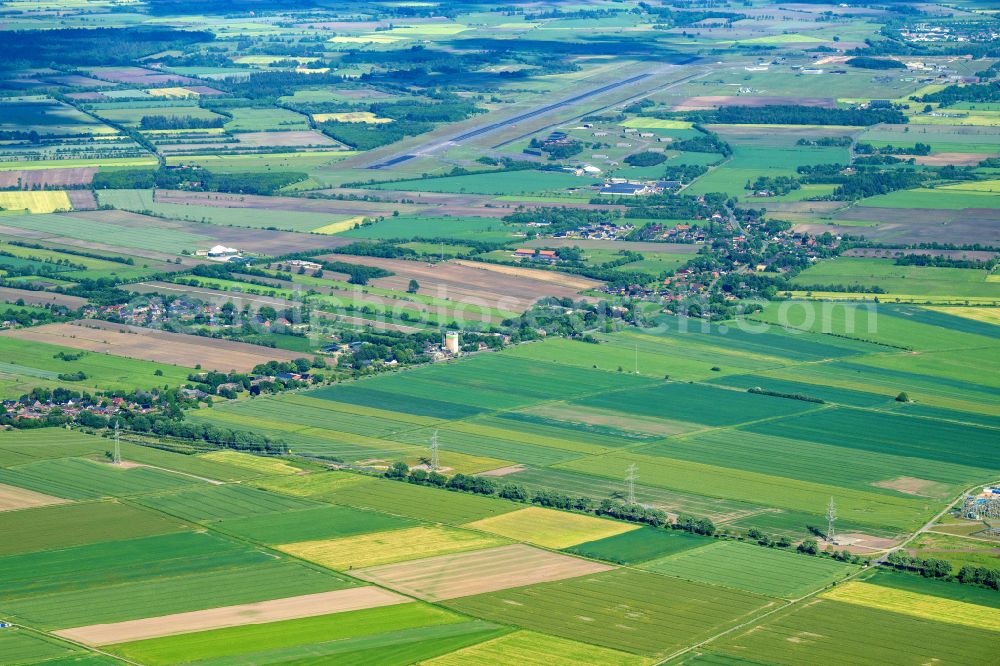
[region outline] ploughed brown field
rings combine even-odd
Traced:
[[[154,195],[157,203],[182,204],[228,208],[246,208],[356,216],[365,215],[390,215],[397,210],[402,214],[418,211],[420,207],[415,205],[359,201],[346,201],[274,196],[266,196],[168,190],[157,190]]]
[[[900,155],[901,160],[912,157],[917,164],[932,166],[944,166],[948,165],[963,166],[975,166],[984,160],[991,158],[997,157],[998,153],[977,153],[942,152],[929,155],[915,156]]]
[[[80,297],[42,291],[35,291],[25,290],[8,287],[0,287],[0,303],[13,303],[23,299],[24,304],[41,306],[50,305],[59,305],[74,309],[78,309],[87,303],[87,299]]]
[[[87,185],[91,183],[94,175],[97,171],[97,167],[77,167],[73,168],[30,169],[22,170],[0,171],[0,188],[6,189],[11,188],[34,189],[44,186],[50,188],[74,185]]]
[[[0,512],[17,510],[63,503],[70,501],[30,490],[0,483]]]
[[[85,626],[53,632],[57,635],[91,645],[105,645],[221,628],[273,622],[413,602],[410,599],[376,587],[360,587],[272,600],[114,623]]]
[[[50,324],[37,327],[0,332],[3,336],[63,346],[72,348],[194,368],[199,363],[205,370],[234,371],[248,372],[256,365],[272,360],[287,361],[299,358],[302,354],[243,343],[161,331],[95,320],[84,319],[71,323]]]
[[[397,290],[407,290],[411,278],[419,281],[421,293],[462,303],[483,305],[511,311],[523,311],[540,298],[548,296],[579,298],[580,291],[599,287],[602,283],[598,281],[549,271],[462,261],[449,261],[437,263],[345,255],[325,255],[320,259],[379,267],[394,272],[393,276],[371,280],[372,285]]]
[[[437,601],[592,574],[610,570],[611,566],[547,551],[522,544],[512,545],[415,560],[363,569],[354,572],[355,576],[426,600]]]

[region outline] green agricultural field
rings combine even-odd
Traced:
[[[885,587],[908,591],[918,594],[932,596],[979,605],[995,609],[1000,608],[1000,600],[993,590],[976,586],[962,585],[958,586],[945,581],[909,575],[891,570],[880,569],[865,577],[865,582]]]
[[[815,591],[856,571],[858,567],[828,559],[824,559],[736,542],[717,542],[703,548],[685,551],[642,564],[642,569],[697,582],[709,583],[780,598],[797,598]]]
[[[862,450],[989,469],[1000,469],[1000,453],[989,453],[989,444],[996,435],[992,430],[947,422],[845,408],[835,408],[807,415],[800,415],[763,423],[741,426],[747,431]]]
[[[930,621],[875,609],[828,600],[821,600],[815,603],[803,605],[796,610],[777,614],[761,625],[737,632],[713,644],[713,650],[732,657],[747,659],[767,655],[768,662],[785,666],[804,666],[822,661],[847,661],[876,664],[899,665],[934,662],[960,664],[988,662],[995,654],[996,632],[988,630]]]
[[[895,395],[888,392],[879,393],[877,387],[870,390],[857,390],[832,386],[817,382],[812,383],[779,378],[783,371],[781,368],[774,370],[766,370],[757,374],[730,375],[713,379],[707,383],[745,390],[756,388],[792,395],[800,395],[825,401],[831,403],[857,407],[881,407],[886,408],[892,406]]]
[[[612,392],[577,400],[573,404],[617,411],[625,415],[633,414],[715,426],[728,425],[815,410],[817,406],[810,403],[739,392],[715,389],[707,385],[695,384],[667,383],[654,387]],[[713,405],[711,410],[704,409],[707,404]]]
[[[754,202],[745,188],[746,182],[760,176],[794,176],[798,166],[837,163],[845,163],[849,160],[846,148],[822,148],[803,146],[765,145],[746,145],[736,144],[733,156],[717,168],[699,179],[684,191],[690,194],[704,194],[712,192],[721,192],[747,199],[751,206]],[[738,127],[737,131],[745,128]]]
[[[567,398],[584,393],[649,384],[647,380],[550,364],[533,363],[504,354],[477,357],[456,364],[425,367],[400,375],[375,378],[354,384],[312,391],[310,396],[342,402],[445,419],[461,418],[500,408],[521,406],[544,399]],[[440,396],[436,398],[423,397],[429,395]]]
[[[356,584],[351,580],[298,563],[279,561],[264,553],[259,553],[260,563],[203,570],[194,570],[181,575],[153,577],[111,585],[99,584],[83,589],[71,589],[6,601],[4,607],[11,615],[31,624],[49,629],[61,629],[109,623],[308,594],[347,588]]]
[[[340,490],[335,489],[327,499],[336,503],[405,517],[451,524],[462,524],[488,517],[503,514],[519,509],[519,505],[502,500],[465,494],[456,494],[448,491],[411,485],[397,482],[373,480],[349,485]]]
[[[262,476],[260,472],[223,461],[207,458],[203,455],[187,455],[126,442],[121,442],[121,457],[127,461],[143,464],[192,476],[200,480],[232,482],[242,481]],[[199,486],[197,490],[211,490],[203,486]],[[193,486],[184,490],[194,491]]]
[[[0,585],[6,603],[29,602],[33,597],[71,592],[158,578],[169,578],[203,572],[273,563],[273,557],[245,544],[202,532],[185,532],[104,542],[40,552],[0,557],[6,573]],[[121,559],[127,559],[129,567],[120,566]]]
[[[910,551],[916,553],[918,557],[940,559],[950,562],[955,573],[966,565],[978,567],[995,568],[1000,567],[1000,553],[995,542],[983,541],[973,538],[968,538],[937,533],[924,533],[915,541],[910,544]]]
[[[17,430],[5,432],[0,440],[0,467],[8,467],[40,460],[48,459],[103,455],[107,448],[105,440],[75,431],[48,429],[35,429],[33,430]]]
[[[49,270],[59,270],[62,276],[69,280],[85,278],[90,279],[108,278],[126,280],[135,279],[168,269],[169,264],[140,257],[131,257],[135,265],[129,265],[114,261],[100,259],[62,252],[58,248],[46,249],[20,247],[6,243],[0,243],[0,251],[17,256],[23,262],[40,263]],[[0,258],[0,265],[7,265],[16,258],[5,256]],[[73,265],[59,266],[59,262],[66,262]],[[111,252],[104,256],[112,257]],[[126,255],[114,255],[119,258]],[[76,266],[85,267],[79,270]]]
[[[620,564],[634,564],[665,557],[690,550],[697,550],[714,543],[707,538],[687,533],[649,527],[644,527],[639,529],[593,541],[578,544],[565,551],[586,557],[608,561]]]
[[[351,216],[295,211],[276,211],[268,209],[225,207],[190,204],[162,203],[154,200],[152,190],[107,190],[97,193],[101,205],[108,205],[120,210],[136,212],[150,211],[154,214],[174,219],[225,226],[265,229],[277,229],[307,233],[327,225],[344,220]]]
[[[55,215],[4,216],[4,225],[30,231],[54,234],[83,241],[98,243],[113,239],[115,247],[140,249],[175,254],[179,254],[185,250],[192,252],[200,247],[211,247],[214,243],[212,237],[174,229],[163,229],[150,226],[145,227],[127,226],[109,221],[100,221],[61,214]]]
[[[400,517],[342,506],[328,506],[295,511],[287,511],[264,516],[251,516],[224,520],[212,524],[213,529],[257,542],[272,544],[278,544],[312,540],[328,539],[412,526],[415,522]]]
[[[0,539],[0,556],[49,550],[105,541],[109,541],[176,532],[186,529],[186,524],[177,519],[171,519],[150,511],[114,502],[93,502],[0,513],[0,534],[18,534],[18,539]]]
[[[814,285],[824,285],[839,284],[849,286],[878,287],[889,293],[900,293],[918,296],[945,296],[956,299],[967,297],[1000,299],[1000,283],[987,281],[988,271],[982,270],[912,266],[895,266],[892,260],[867,258],[840,257],[819,263],[807,269],[794,278],[792,284],[801,289]]]
[[[0,631],[0,651],[6,664],[21,665],[46,663],[55,664],[65,664],[78,663],[97,664],[99,661],[83,661],[88,654],[75,645],[61,641],[52,637],[20,627],[11,627]]]
[[[740,516],[760,514],[766,507],[762,505],[744,501],[711,497],[695,492],[683,492],[651,485],[641,479],[635,486],[636,498],[641,504],[672,512],[709,517],[715,522],[731,521]],[[622,499],[626,497],[624,484],[621,478],[597,476],[580,472],[549,467],[540,469],[529,468],[504,476],[506,480],[522,484],[531,489],[544,489],[567,495],[588,497],[597,503],[606,498]]]
[[[727,628],[773,602],[754,594],[706,586],[644,572],[623,569],[579,578],[452,600],[445,605],[472,615],[514,624],[523,628],[647,656],[663,656],[672,649]]]
[[[79,351],[70,348],[8,337],[0,337],[0,362],[8,362],[7,369],[0,371],[18,378],[24,384],[16,394],[2,396],[6,398],[17,398],[32,386],[53,386],[59,384],[57,374],[83,372],[87,378],[78,383],[77,390],[148,389],[166,384],[177,385],[186,382],[190,369],[158,363],[96,353],[84,353],[78,360],[66,361],[54,357],[61,352],[75,356]],[[154,374],[159,370],[161,375]]]
[[[409,603],[393,606],[262,624],[256,624],[128,643],[110,647],[111,652],[152,665],[168,665],[195,658],[215,660],[219,663],[257,663],[261,660],[277,659],[284,661],[330,659],[340,663],[366,663],[405,664],[435,656],[502,635],[506,630],[494,624],[466,619],[459,615],[420,603]]]
[[[226,122],[225,129],[231,132],[282,131],[295,130],[309,130],[308,118],[298,113],[282,108],[234,108],[229,111],[232,115],[232,120]]]
[[[922,208],[956,210],[971,208],[1000,208],[1000,199],[994,193],[956,190],[926,189],[915,189],[911,190],[899,191],[864,199],[862,205],[883,208]]]
[[[526,664],[543,662],[552,666],[575,666],[582,663],[598,663],[608,666],[642,666],[648,661],[640,657],[580,642],[572,641],[527,631],[519,631],[425,662],[432,666],[461,666],[471,662],[485,666],[505,666],[511,663]]]
[[[421,447],[427,447],[434,433],[438,432],[438,440],[441,447],[474,456],[489,456],[519,463],[544,466],[574,459],[586,453],[598,453],[604,450],[600,448],[575,445],[575,450],[567,449],[574,444],[567,440],[548,440],[548,443],[558,446],[546,446],[545,442],[529,436],[519,437],[505,436],[504,430],[497,428],[482,428],[487,432],[476,432],[477,428],[472,423],[463,423],[459,429],[423,429],[409,431],[393,438],[399,441]]]
[[[798,479],[869,491],[881,489],[890,494],[897,494],[901,479],[920,479],[917,488],[902,487],[908,492],[940,501],[950,498],[977,481],[989,478],[991,471],[988,466],[960,465],[950,461],[921,459],[904,451],[893,453],[887,445],[873,446],[868,450],[852,448],[848,454],[840,440],[840,431],[821,442],[778,435],[782,430],[779,422],[772,422],[771,428],[761,427],[762,432],[751,432],[753,426],[733,430],[723,429],[682,437],[678,437],[633,449],[642,454],[692,461],[767,474],[779,469],[783,475]],[[819,429],[844,413],[838,412],[828,417],[825,413],[816,415],[815,419],[803,416],[799,423],[811,423],[814,419]],[[852,423],[848,417],[845,427]]]
[[[258,521],[266,520],[269,516],[275,514],[282,516],[287,512],[321,508],[321,503],[305,499],[234,484],[218,485],[205,484],[192,487],[186,487],[173,492],[148,495],[138,499],[143,505],[182,519],[196,521],[221,521],[226,522],[246,517]]]
[[[154,106],[142,106],[141,103],[121,102],[123,103],[113,103],[91,110],[100,118],[115,123],[138,127],[143,117],[169,117],[173,116],[194,118],[199,120],[212,121],[218,120],[225,121],[225,117],[208,110],[186,102],[175,102],[167,104],[158,103]]]
[[[643,483],[674,490],[732,500],[744,500],[751,498],[758,503],[785,510],[812,514],[813,518],[798,526],[800,530],[819,521],[829,497],[836,496],[839,513],[843,521],[874,528],[904,530],[919,525],[920,521],[932,515],[933,503],[913,498],[849,489],[829,484],[803,481],[774,473],[767,474],[635,453],[614,453],[601,456],[595,456],[560,464],[559,468],[612,478],[623,479],[629,464],[636,464],[641,471]]]
[[[792,300],[768,303],[760,313],[754,314],[753,318],[795,331],[806,330],[816,333],[824,333],[922,351],[968,347],[981,347],[991,344],[992,340],[982,336],[926,324],[912,318],[896,316],[892,308],[872,303],[849,303]]]
[[[724,367],[727,373],[771,366],[766,360],[721,348],[699,347],[676,343],[671,339],[640,333],[602,336],[602,344],[595,345],[576,340],[552,339],[544,343],[518,346],[508,353],[514,356],[587,368],[594,368],[612,372],[633,372],[636,367],[641,375],[661,378],[666,375],[686,379],[705,379],[714,375],[711,367]]]
[[[79,134],[92,135],[115,134],[115,130],[72,107],[50,98],[39,97],[17,98],[0,104],[0,131],[34,131],[43,135]]]
[[[184,424],[251,432],[287,443],[288,455],[265,456],[173,436],[126,433],[120,467],[108,463],[111,433],[82,426],[0,430],[0,621],[0,664],[15,666],[322,664],[344,665],[707,666],[964,666],[996,663],[1000,602],[985,588],[796,552],[797,543],[824,533],[830,499],[836,504],[836,531],[864,557],[904,543],[909,555],[1000,569],[997,544],[971,536],[981,525],[950,515],[917,532],[966,490],[998,481],[1000,417],[1000,280],[991,270],[895,265],[898,255],[954,245],[943,257],[988,259],[1000,183],[1000,102],[918,101],[922,96],[973,97],[965,82],[992,69],[978,42],[995,9],[987,0],[957,0],[939,16],[804,3],[732,3],[666,9],[637,2],[521,2],[499,10],[484,3],[282,3],[276,11],[98,0],[4,2],[0,120],[0,236],[0,264],[13,321],[0,325],[0,396],[8,405],[34,389],[64,387],[102,397],[186,388],[190,369],[89,352],[67,362],[32,323],[47,302],[88,303],[87,316],[115,317],[108,304],[154,302],[145,280],[172,285],[178,307],[152,311],[151,326],[192,328],[310,357],[338,343],[371,343],[327,358],[319,385],[182,404]],[[430,275],[408,294],[406,273],[356,286],[334,271],[318,277],[283,264],[354,241],[372,241],[370,254],[433,262],[442,257],[509,263],[514,249],[581,246],[581,264],[558,263],[534,272],[547,287],[516,294],[509,265],[445,298]],[[812,183],[808,167],[833,164],[877,175],[912,166],[858,162],[858,144],[931,147],[913,163],[927,185],[851,202],[830,200],[837,183]],[[269,324],[227,328],[193,300],[210,295],[255,309],[299,292],[311,312],[305,337]],[[713,537],[546,505],[625,503],[632,497],[643,507],[715,524]],[[428,361],[440,327],[472,317],[509,345]],[[384,477],[396,462],[425,471],[434,457],[440,474],[481,476],[523,502]],[[277,197],[200,191],[199,169],[225,175],[303,173]],[[178,625],[173,635],[68,633],[62,631],[188,613],[232,622]],[[218,244],[244,249],[260,273],[201,275],[199,252]],[[681,181],[680,191],[597,203],[601,184],[616,179]],[[395,595],[441,586],[436,562],[479,561],[433,602]],[[607,220],[634,223],[629,240],[576,240],[572,228]],[[949,33],[906,56],[884,33],[921,32],[927,21]],[[525,314],[499,302],[473,303],[476,291],[526,299],[549,293],[565,297]],[[135,188],[159,167],[186,176],[182,192]],[[565,207],[551,227],[504,223],[513,212]],[[884,257],[845,257],[846,229],[886,249]],[[795,178],[802,186],[779,196],[753,197],[760,178]],[[903,60],[908,68],[870,69],[837,53]],[[324,119],[342,120],[348,139],[344,146],[322,133]],[[411,572],[392,581],[358,569],[384,565]],[[632,166],[625,158],[648,151],[665,159],[653,166]],[[612,308],[610,320],[586,313],[577,300]],[[609,288],[575,291],[581,277],[600,278]],[[644,258],[611,268],[626,247]],[[369,352],[398,364],[362,363]],[[269,611],[225,609],[266,602]]]
[[[494,218],[459,216],[428,216],[400,215],[384,219],[376,223],[362,226],[337,234],[346,237],[380,240],[408,239],[417,237],[430,238],[445,238],[457,240],[479,240],[493,242],[514,242],[513,233],[518,230],[518,226],[505,224]],[[445,245],[438,249],[446,253],[455,251],[455,246]],[[427,252],[433,255],[434,251],[428,247]]]
[[[304,151],[298,152],[271,153],[238,155],[214,154],[191,156],[171,156],[166,158],[167,165],[178,165],[183,164],[196,165],[220,173],[250,173],[272,171],[311,171],[331,163],[355,155],[350,151]]]
[[[582,188],[601,183],[593,179],[575,176],[569,173],[553,171],[509,171],[458,176],[370,185],[366,186],[371,189],[388,189],[410,191],[454,193],[469,193],[503,195],[525,195],[552,193],[564,193],[571,188]]]
[[[0,470],[0,483],[11,485],[58,497],[77,500],[116,496],[123,497],[185,486],[199,482],[195,479],[147,467],[129,468],[120,468],[107,462],[76,458],[39,461]]]

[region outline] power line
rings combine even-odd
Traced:
[[[633,463],[628,466],[625,479],[627,495],[627,504],[632,505],[636,504],[635,491],[635,482],[638,477],[636,464]]]
[[[832,544],[835,540],[835,532],[834,523],[837,517],[835,503],[833,498],[831,496],[826,515],[828,523],[828,527],[826,536],[826,540]]]
[[[113,462],[116,466],[121,464],[120,445],[120,435],[119,420],[116,418],[114,433],[114,443]]]
[[[431,450],[431,471],[437,471],[439,466],[439,450],[438,431],[435,429],[431,438],[431,442],[430,446]]]

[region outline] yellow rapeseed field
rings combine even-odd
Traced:
[[[821,594],[824,598],[931,620],[937,622],[955,624],[1000,632],[1000,609],[892,588],[861,582],[851,582]]]
[[[65,191],[9,191],[0,193],[0,208],[8,210],[27,210],[31,213],[51,213],[58,210],[72,210],[72,205]]]
[[[575,514],[538,507],[529,507],[524,509],[468,523],[465,527],[489,532],[513,539],[552,548],[566,548],[582,543],[612,536],[637,529],[638,526],[579,514]]]

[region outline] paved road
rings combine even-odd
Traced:
[[[652,73],[644,73],[593,89],[555,103],[546,105],[518,115],[482,126],[447,139],[423,146],[405,154],[396,156],[366,167],[375,170],[387,168],[414,158],[419,155],[429,153],[438,148],[459,143],[492,132],[496,131],[556,110],[589,98],[642,80],[652,76]]]

